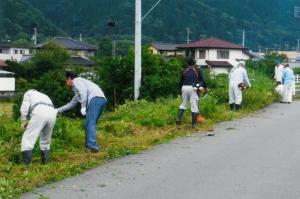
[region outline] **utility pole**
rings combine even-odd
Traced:
[[[243,30],[243,35],[242,39],[243,37],[242,42],[242,46],[245,46],[245,30]]]
[[[141,79],[142,68],[141,70],[141,46],[142,26],[142,21],[141,8],[142,10],[141,0],[136,0],[135,3],[135,67],[134,86],[134,99],[137,101],[140,93]]]
[[[189,44],[191,40],[190,39],[190,34],[192,33],[190,29],[190,27],[188,27],[186,28],[187,32],[187,41],[186,39],[187,44]]]
[[[140,93],[141,82],[142,70],[142,66],[141,68],[142,62],[142,21],[145,17],[149,15],[150,13],[162,0],[158,0],[158,1],[142,18],[142,5],[141,0],[135,0],[135,64],[134,71],[135,69],[134,80],[134,100],[138,100]]]
[[[82,34],[80,32],[79,41],[82,41]]]
[[[34,40],[34,45],[37,45],[37,28],[34,28],[34,34],[32,39]]]
[[[299,52],[300,48],[299,50],[300,44],[300,40],[298,38],[297,43],[297,52]]]

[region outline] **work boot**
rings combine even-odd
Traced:
[[[41,150],[41,158],[42,164],[47,164],[48,162],[49,154],[49,150]]]
[[[181,125],[181,121],[183,117],[184,111],[186,110],[182,109],[179,109],[178,112],[178,114],[176,118],[176,123],[177,125]]]
[[[32,150],[25,150],[27,151],[22,151],[23,160],[24,164],[28,166],[29,165],[31,164],[32,158]]]
[[[197,128],[198,121],[197,120],[199,114],[198,113],[194,113],[193,111],[192,116],[192,128]]]
[[[230,106],[230,110],[234,110],[235,104],[233,103],[228,105]]]
[[[235,104],[235,111],[239,111],[241,107],[241,105],[239,104]]]

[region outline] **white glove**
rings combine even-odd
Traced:
[[[86,109],[87,108],[83,107],[81,109],[81,114],[84,116],[86,116]]]
[[[26,120],[22,120],[21,124],[21,128],[24,129],[26,129],[28,124],[27,125],[27,121]]]

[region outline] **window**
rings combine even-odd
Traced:
[[[218,50],[217,53],[217,59],[229,59],[229,50]]]
[[[18,50],[14,50],[14,54],[18,54]]]
[[[20,54],[25,54],[25,50],[20,50]]]
[[[206,58],[206,54],[205,50],[199,50],[198,59],[205,59]]]
[[[186,52],[186,57],[191,57],[195,58],[195,49],[190,49],[192,50],[186,50],[186,51],[185,54]]]

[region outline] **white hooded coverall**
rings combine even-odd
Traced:
[[[236,66],[238,67],[233,68],[230,73],[229,76],[229,104],[235,104],[240,105],[242,102],[242,92],[240,88],[237,86],[241,83],[246,83],[248,87],[251,87],[250,81],[249,81],[246,69],[245,68],[241,66]]]
[[[40,140],[39,144],[41,150],[49,150],[50,146],[53,129],[56,121],[57,110],[54,109],[52,102],[48,96],[42,93],[35,90],[28,90],[24,95],[23,100],[20,111],[21,113],[21,117],[22,121],[26,121],[28,115],[30,115],[30,120],[22,138],[21,151],[33,150],[35,144],[38,137],[40,136]]]

